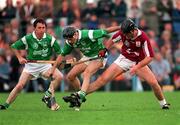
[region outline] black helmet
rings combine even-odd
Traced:
[[[74,34],[77,30],[73,27],[66,27],[63,31],[62,35],[63,33],[63,38],[65,39],[72,38]]]
[[[126,33],[130,33],[130,31],[135,29],[136,27],[135,23],[130,19],[127,19],[123,21],[121,25],[121,31],[126,34]]]

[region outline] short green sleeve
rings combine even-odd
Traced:
[[[59,55],[62,53],[60,45],[57,41],[56,39],[53,45],[53,48],[55,52]]]
[[[15,49],[20,50],[26,49],[26,47],[22,40],[21,39],[17,41],[11,45],[11,48]]]
[[[73,49],[73,48],[66,40],[63,50],[62,48],[62,53],[60,54],[64,56],[70,54]]]

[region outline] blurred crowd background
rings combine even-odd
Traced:
[[[0,5],[0,92],[8,92],[16,85],[24,65],[20,65],[17,59],[10,49],[11,44],[23,36],[33,31],[32,23],[37,17],[41,17],[45,19],[47,24],[47,32],[52,35],[55,36],[63,48],[64,40],[61,33],[65,26],[72,25],[80,29],[90,29],[105,28],[111,26],[118,26],[125,18],[129,17],[134,20],[139,28],[147,33],[150,39],[151,44],[155,52],[155,57],[151,64],[149,65],[157,78],[164,91],[171,91],[180,90],[180,0],[0,0],[5,3]],[[110,83],[100,90],[111,91],[127,90],[130,91],[142,91],[151,90],[151,88],[141,79],[135,76],[131,76],[127,73],[116,78]],[[26,86],[24,90],[26,92],[33,91],[38,92],[47,89],[49,82],[42,79],[37,79]],[[113,46],[109,53],[107,64],[107,68],[116,58],[120,52],[121,42]],[[59,91],[68,91],[72,89],[65,79],[60,86]],[[73,57],[79,59],[81,55],[78,50],[74,50],[72,54],[66,57],[67,59]],[[96,79],[104,70],[103,68],[92,77],[92,81]],[[26,56],[26,51],[20,51],[23,56]],[[63,73],[66,74],[70,70],[64,70]],[[105,46],[107,41],[105,38],[104,42]],[[79,76],[79,77],[82,81],[83,77]],[[56,55],[51,58],[55,59]]]

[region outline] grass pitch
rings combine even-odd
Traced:
[[[58,111],[51,111],[41,102],[41,98],[43,95],[43,93],[22,93],[17,99],[10,107],[7,111],[0,111],[0,125],[180,125],[180,92],[166,92],[165,95],[167,99],[171,104],[171,110],[164,110],[160,109],[159,105],[154,96],[152,92],[142,92],[138,93],[132,92],[98,92],[92,94],[87,97],[87,103],[83,104],[79,112],[69,108],[67,104],[61,99],[63,95],[67,95],[70,93],[56,93],[56,99],[62,108]],[[0,103],[3,103],[8,95],[9,94],[4,94],[0,93]]]

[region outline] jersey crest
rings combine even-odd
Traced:
[[[128,48],[130,45],[130,44],[126,39],[124,43]]]
[[[32,49],[36,49],[34,50],[38,49],[38,44],[37,43],[33,43],[32,47],[34,48]]]
[[[141,42],[140,41],[136,41],[136,47],[140,47],[141,46]]]

